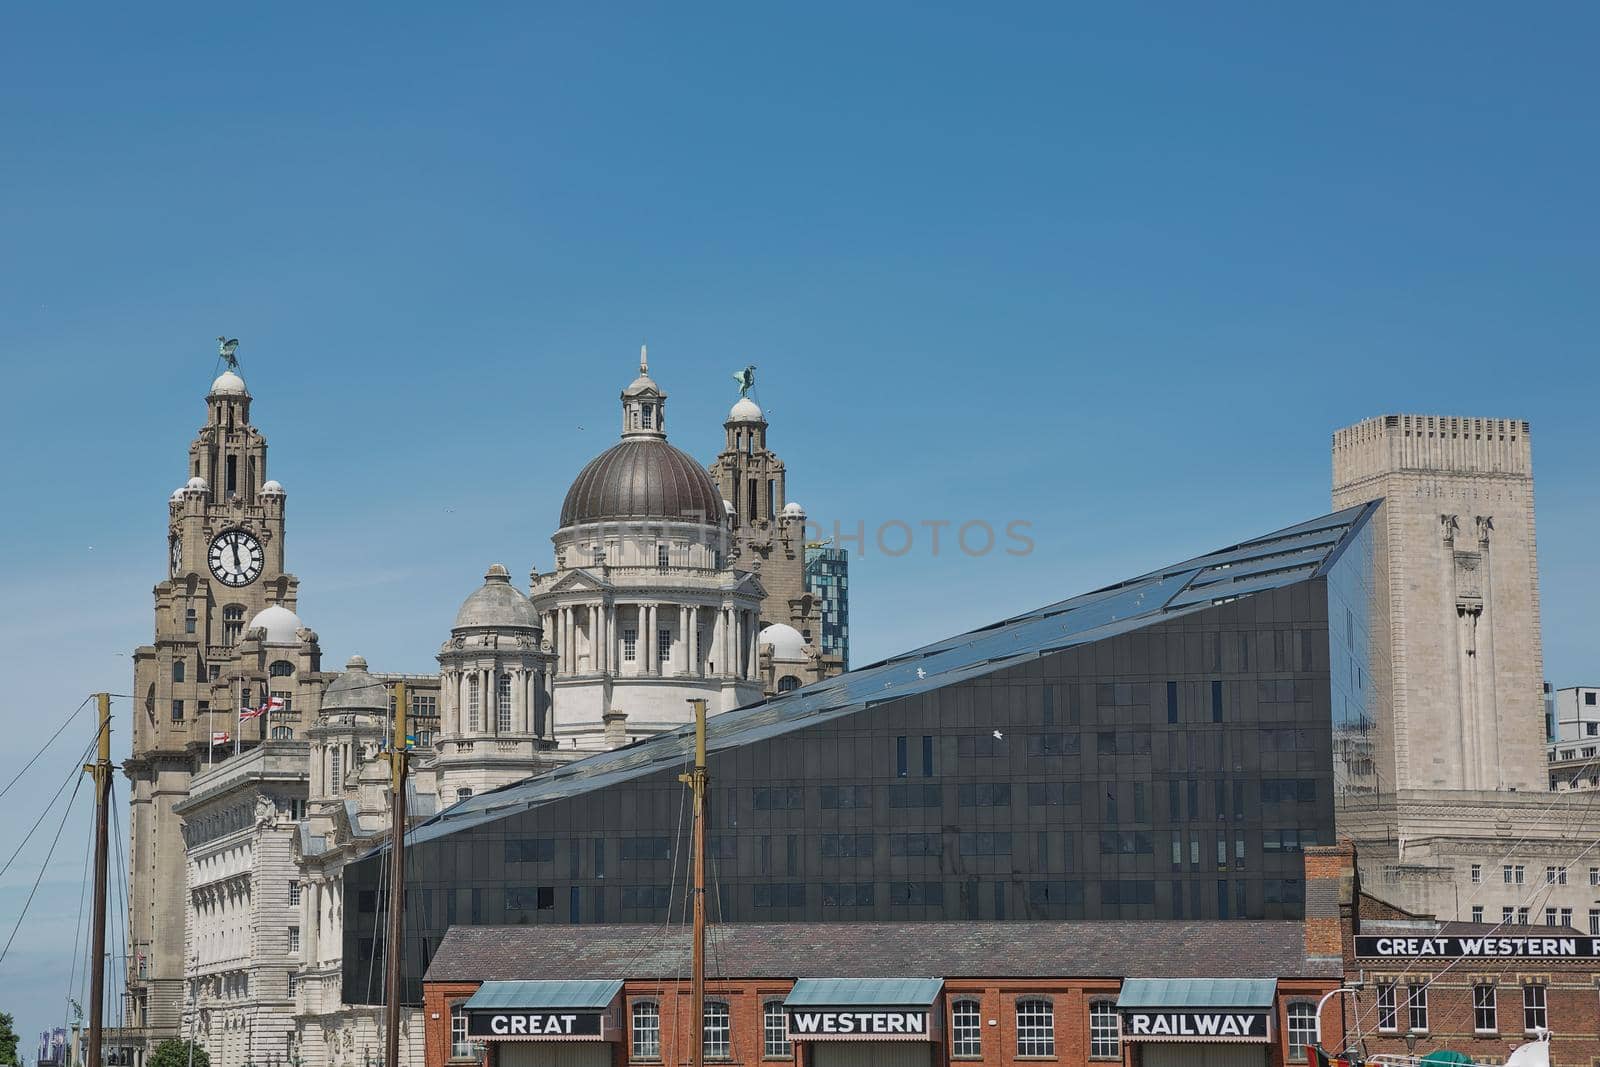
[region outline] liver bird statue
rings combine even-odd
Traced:
[[[236,352],[240,342],[236,339],[227,339],[220,335],[217,339],[219,346],[219,356],[226,364],[229,371],[237,371],[238,363]]]
[[[732,375],[739,386],[741,399],[747,397],[750,390],[754,387],[756,366],[751,364]]]

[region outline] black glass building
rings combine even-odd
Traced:
[[[849,657],[849,596],[848,551],[843,549],[808,545],[805,550],[805,588],[820,599],[820,624],[819,646],[824,655],[839,657],[842,664],[848,669]]]
[[[1302,846],[1333,840],[1335,781],[1355,780],[1362,768],[1334,770],[1335,740],[1360,759],[1371,722],[1373,623],[1365,608],[1373,577],[1368,503],[991,625],[711,719],[709,876],[714,921],[1291,918],[1303,915]],[[429,957],[450,925],[468,924],[663,922],[682,913],[689,860],[688,796],[678,779],[690,758],[693,731],[684,730],[579,761],[541,777],[472,797],[415,828],[408,838],[407,973],[414,1002]],[[345,998],[360,1003],[381,987],[385,853],[380,851],[346,868],[344,921]]]

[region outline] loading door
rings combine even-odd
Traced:
[[[808,1045],[808,1061],[818,1067],[932,1067],[932,1046],[929,1042],[851,1041],[817,1041]]]
[[[505,1042],[497,1044],[496,1057],[498,1067],[611,1067],[613,1060],[613,1043],[597,1041],[568,1041],[530,1042]]]

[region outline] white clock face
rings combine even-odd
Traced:
[[[263,569],[264,553],[260,542],[251,534],[243,530],[233,529],[219,534],[211,543],[208,555],[211,573],[221,582],[231,587],[244,587],[259,577]]]

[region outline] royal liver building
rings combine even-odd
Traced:
[[[783,463],[767,445],[768,421],[743,388],[724,425],[727,447],[708,468],[668,442],[667,394],[652,377],[642,349],[637,376],[621,393],[621,439],[581,470],[562,503],[551,568],[532,567],[526,591],[496,562],[442,630],[437,669],[415,674],[383,672],[353,654],[340,670],[324,670],[319,635],[299,617],[299,580],[288,570],[286,490],[268,476],[266,436],[252,423],[252,397],[229,347],[168,510],[167,576],[155,586],[154,641],[136,651],[133,755],[124,768],[131,782],[127,1029],[109,1039],[136,1067],[163,1038],[193,1036],[219,1067],[284,1064],[365,1067],[381,1056],[381,990],[348,1004],[342,996],[343,866],[387,836],[389,687],[405,679],[416,746],[409,810],[420,819],[476,793],[547,771],[570,759],[684,724],[690,697],[705,697],[713,714],[839,673],[841,663],[820,651],[820,600],[804,586],[804,509],[787,498]],[[402,1020],[412,1063],[422,1063],[420,1020]]]

